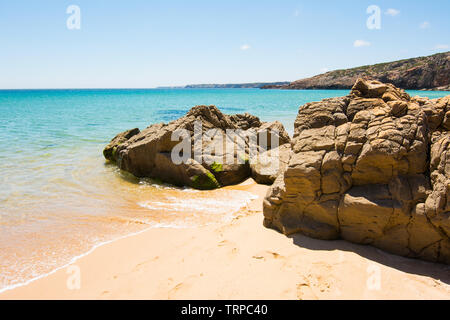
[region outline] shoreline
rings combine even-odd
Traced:
[[[80,259],[92,253],[97,249],[120,240],[139,235],[150,230],[157,229],[172,229],[176,230],[185,229],[194,229],[202,226],[175,226],[158,223],[154,224],[149,224],[149,226],[141,230],[120,235],[112,239],[94,244],[91,248],[84,252],[74,256],[68,261],[50,271],[18,283],[9,285],[0,289],[0,295],[15,289],[27,286],[34,282],[48,277],[61,270],[65,269],[74,264]],[[235,186],[230,186],[222,188],[224,190],[240,190],[246,187],[244,186],[250,182],[245,181],[240,184]],[[233,219],[233,216],[242,209],[242,208],[228,214],[222,218],[223,222],[226,223]],[[249,204],[259,196],[254,195],[255,197],[248,200]],[[215,223],[213,222],[205,222],[204,227]]]
[[[151,227],[146,229],[115,238],[104,242],[99,243],[95,245],[90,249],[86,252],[73,257],[69,262],[59,267],[58,267],[51,271],[35,277],[27,280],[23,282],[11,285],[0,289],[0,301],[2,294],[19,288],[27,286],[31,284],[36,281],[47,278],[48,277],[63,269],[67,268],[76,263],[80,259],[92,253],[97,249],[105,245],[130,237],[138,235],[149,230],[154,229]]]
[[[231,299],[450,299],[450,275],[448,266],[395,256],[371,247],[352,244],[344,241],[325,241],[312,239],[299,235],[287,237],[273,230],[264,228],[262,224],[262,202],[268,187],[249,181],[230,188],[254,193],[259,197],[235,214],[232,221],[195,228],[183,229],[147,229],[101,245],[46,276],[36,279],[25,285],[1,292],[0,299]],[[69,269],[74,266],[79,267],[80,275],[80,289],[70,290],[67,285],[72,275]],[[368,283],[379,276],[380,286],[370,290]]]

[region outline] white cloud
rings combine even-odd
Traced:
[[[329,69],[325,67],[323,68],[321,68],[320,71],[321,73],[325,73],[329,71]]]
[[[423,22],[418,26],[422,29],[425,29],[429,28],[431,24],[427,21],[425,21]]]
[[[355,40],[354,44],[352,45],[355,47],[361,47],[370,46],[371,44],[370,42],[363,40]]]
[[[239,48],[244,51],[248,50],[252,47],[250,45],[246,44],[243,45]]]
[[[294,16],[297,17],[300,15],[300,9],[299,11],[298,9],[294,11]]]
[[[391,16],[397,16],[400,12],[399,10],[391,8],[390,8],[384,13]]]
[[[450,47],[449,45],[445,44],[439,44],[435,46],[434,49],[438,50],[442,50],[449,49]]]

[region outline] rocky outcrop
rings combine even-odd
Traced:
[[[309,78],[298,80],[286,85],[268,85],[261,87],[264,89],[270,89],[274,88],[281,89],[350,89],[358,78],[363,78],[377,80],[383,82],[390,83],[400,88],[415,90],[449,90],[450,84],[450,52],[436,54],[431,56],[408,59],[392,62],[359,67],[350,69],[332,71]]]
[[[140,130],[137,128],[134,129],[128,130],[119,134],[111,140],[111,142],[104,148],[103,153],[104,157],[109,160],[114,161],[117,157],[117,147],[124,143],[132,137],[140,133]]]
[[[281,144],[290,146],[290,138],[281,123],[277,122],[263,123],[255,116],[248,114],[226,115],[214,106],[198,106],[191,109],[184,117],[166,124],[155,124],[141,131],[135,129],[127,131],[116,136],[104,150],[104,155],[106,159],[117,163],[118,167],[138,177],[158,178],[165,182],[180,186],[187,186],[199,189],[211,189],[239,183],[252,175],[251,165],[259,161],[258,155],[278,147],[270,145],[273,138]],[[189,160],[179,163],[172,160],[172,152],[183,154],[179,149],[182,136],[173,140],[173,133],[184,131],[188,138]],[[273,182],[279,170],[270,174],[265,173],[260,170],[253,170],[258,180],[261,175],[265,177],[265,183]],[[267,140],[267,148],[262,149],[258,139]],[[252,134],[257,140],[248,139]]]
[[[286,234],[301,233],[319,239],[345,239],[356,243],[367,244],[401,255],[450,264],[450,155],[449,151],[450,133],[450,96],[441,99],[413,98],[393,85],[358,79],[349,96],[308,103],[300,108],[295,124],[295,130],[289,162],[270,189],[264,201],[264,224]]]
[[[264,152],[253,162],[250,165],[252,176],[255,181],[260,184],[264,184],[271,185],[276,179],[278,175],[282,172],[284,172],[289,162],[290,158],[292,152],[290,143],[288,143],[280,146],[280,147],[269,150]],[[279,161],[275,161],[272,159],[279,159]]]

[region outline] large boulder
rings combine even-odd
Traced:
[[[258,158],[250,164],[253,179],[259,184],[263,184],[272,185],[280,173],[284,171],[288,164],[290,159],[291,153],[291,147],[290,143],[286,143],[277,148],[271,149],[260,154]]]
[[[106,159],[117,163],[118,167],[138,177],[158,178],[165,182],[180,186],[187,186],[199,189],[213,189],[218,187],[240,183],[252,175],[251,164],[257,161],[258,155],[276,148],[280,144],[288,144],[291,139],[280,122],[262,122],[256,117],[250,114],[226,115],[214,106],[195,106],[184,117],[166,124],[162,123],[152,125],[140,132],[138,128],[117,135],[104,150],[104,155]],[[189,153],[189,160],[179,163],[172,159],[173,151],[182,155],[186,149],[179,150],[181,139],[187,137]],[[277,145],[272,146],[271,141],[277,141]],[[265,145],[258,140],[268,141]],[[173,136],[178,132],[179,136]]]
[[[286,167],[278,176],[264,200],[264,224],[286,234],[301,233],[320,239],[345,239],[356,243],[369,244],[397,254],[450,264],[450,155],[449,151],[450,137],[450,97],[432,100],[418,97],[412,98],[405,92],[389,84],[359,79],[348,96],[309,103],[300,108],[295,124],[295,133],[292,143],[292,152]]]
[[[116,161],[115,160],[117,156],[117,150],[118,146],[124,143],[130,139],[132,137],[140,133],[140,130],[137,128],[129,130],[128,130],[119,134],[111,140],[111,142],[104,148],[103,153],[104,157],[108,160],[112,161]]]

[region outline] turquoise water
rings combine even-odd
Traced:
[[[143,128],[153,123],[171,121],[184,115],[192,106],[213,104],[219,107],[223,112],[228,114],[248,112],[256,115],[266,121],[277,119],[283,122],[289,131],[293,132],[293,123],[299,106],[307,102],[318,101],[325,98],[346,95],[348,90],[325,90],[293,91],[246,89],[198,89],[160,90],[149,90],[0,90],[0,138],[4,141],[8,141],[8,152],[1,152],[2,156],[11,155],[11,152],[42,152],[55,148],[70,148],[81,145],[101,143],[105,143],[118,132],[134,127]],[[432,92],[410,91],[411,95],[420,95],[432,98],[445,96],[446,92]]]
[[[135,127],[144,128],[153,123],[170,121],[182,117],[192,106],[214,104],[227,114],[248,112],[258,116],[265,121],[280,120],[291,134],[298,107],[304,103],[348,94],[348,90],[292,91],[245,89],[156,89],[148,90],[6,90],[0,91],[0,197],[0,290],[16,285],[47,273],[63,265],[94,246],[118,236],[150,226],[157,227],[177,227],[196,226],[205,221],[213,222],[221,218],[199,205],[214,198],[211,193],[198,192],[155,185],[150,181],[137,179],[119,171],[114,166],[106,164],[102,156],[102,149],[116,133]],[[236,209],[250,199],[250,195],[235,195],[236,203],[207,202],[209,207],[215,207],[214,212],[226,212]],[[432,98],[446,96],[446,92],[417,92],[408,93]],[[213,191],[217,193],[231,191]]]

